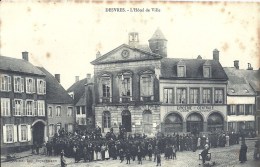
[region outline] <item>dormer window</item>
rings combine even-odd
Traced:
[[[130,72],[123,72],[118,75],[119,88],[120,98],[120,102],[128,102],[132,100],[132,73]]]
[[[203,66],[203,74],[204,78],[211,78],[211,65],[209,61],[206,61]]]
[[[112,100],[112,88],[111,90],[112,86],[111,77],[109,74],[104,74],[100,76],[99,89],[100,102],[111,102]]]
[[[186,67],[185,63],[181,60],[180,60],[177,65],[177,76],[180,77],[186,77]]]

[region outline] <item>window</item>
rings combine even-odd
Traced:
[[[211,74],[211,67],[209,66],[204,66],[203,69],[203,74],[204,78],[210,78]]]
[[[59,132],[61,128],[61,123],[57,123],[56,128],[57,126],[56,131],[56,133],[60,133]]]
[[[244,105],[237,105],[237,115],[244,115],[245,114],[244,111]]]
[[[1,86],[0,84],[1,90],[2,91],[11,91],[11,77],[7,75],[0,75],[0,80]]]
[[[81,106],[82,111],[81,109],[83,115],[86,114],[85,110],[85,106]]]
[[[56,116],[61,116],[61,106],[57,106],[56,109]]]
[[[35,93],[35,80],[32,78],[26,78],[26,93]]]
[[[185,67],[186,66],[178,66],[177,72],[178,74],[177,73],[178,77],[185,77],[186,76]]]
[[[22,77],[18,76],[14,76],[14,92],[20,93],[18,92],[24,92],[24,79]]]
[[[54,130],[55,132],[54,127],[54,126],[55,125],[51,124],[49,126],[49,137],[55,136],[54,135]]]
[[[48,117],[52,117],[53,115],[53,108],[52,107],[48,107]]]
[[[7,124],[3,126],[3,142],[6,143],[10,143],[17,142],[17,126],[12,124]]]
[[[184,88],[178,88],[177,91],[177,104],[186,104],[187,102],[186,93],[186,89]]]
[[[68,94],[74,99],[74,92],[69,92]]]
[[[46,94],[46,82],[42,79],[37,79],[37,93],[40,94]]]
[[[173,89],[167,88],[165,88],[164,91],[164,97],[163,102],[166,103],[173,103]]]
[[[77,115],[80,115],[80,108],[81,107],[77,106]]]
[[[253,115],[253,105],[251,104],[245,104],[245,115]]]
[[[104,83],[102,86],[103,93],[103,97],[110,97],[110,85]]]
[[[120,85],[119,86],[120,92],[120,96],[131,96],[132,94],[131,81],[132,83],[131,73],[124,72],[126,73],[121,74],[119,80]]]
[[[103,114],[103,128],[110,128],[111,126],[111,116],[109,111],[104,111]]]
[[[199,89],[195,88],[191,88],[189,94],[190,92],[190,102],[188,103],[193,104],[198,104],[199,102]]]
[[[203,104],[210,104],[211,102],[211,89],[203,89],[203,102],[202,100]]]
[[[141,88],[140,86],[141,92],[141,96],[148,97],[152,97],[153,95],[153,79],[152,75],[144,75],[142,76],[141,77],[141,85],[140,83]]]
[[[235,115],[236,113],[236,105],[229,105],[227,106],[228,114],[229,115]]]
[[[19,125],[19,141],[27,141],[28,137],[27,139],[28,133],[27,125]]]
[[[254,129],[254,122],[252,121],[245,121],[245,129]]]
[[[13,100],[13,106],[14,116],[19,116],[23,115],[23,101],[20,99],[17,99]]]
[[[73,124],[68,124],[68,130],[67,131],[71,133],[73,133]]]
[[[216,89],[215,92],[215,98],[214,99],[216,104],[223,104],[223,96],[224,98],[223,93],[223,89]]]
[[[111,86],[112,88],[111,79],[110,75],[106,74],[103,74],[100,79],[100,86],[99,90],[100,98],[100,102],[111,102],[112,93]]]
[[[10,99],[8,98],[1,98],[1,116],[11,116],[10,107]]]
[[[39,100],[38,103],[38,116],[45,116],[45,102],[43,100]]]
[[[68,107],[67,112],[67,116],[72,116],[73,107],[72,109],[72,107]]]
[[[27,116],[32,116],[33,114],[34,105],[33,107],[33,101],[31,101],[27,100],[26,103],[26,112]]]

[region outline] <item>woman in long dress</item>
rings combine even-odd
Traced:
[[[246,145],[244,140],[242,140],[242,142],[239,155],[239,160],[241,163],[245,163],[243,162],[247,161],[247,145]]]

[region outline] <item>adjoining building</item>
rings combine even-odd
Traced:
[[[206,60],[201,58],[199,55],[197,59],[188,59],[166,58],[162,59],[161,64],[160,89],[161,114],[162,132],[168,133],[181,132],[192,132],[190,133],[208,132],[222,130],[226,130],[226,88],[228,79],[219,61],[219,51],[215,49],[213,52],[213,60]]]
[[[86,129],[95,127],[94,126],[94,118],[93,99],[93,78],[91,78],[91,74],[87,74],[87,77],[81,80],[79,80],[79,76],[74,77],[76,79],[74,84],[67,90],[68,94],[73,98],[73,102],[75,107],[76,115],[76,129],[86,130]]]
[[[22,52],[23,59],[19,59],[0,56],[0,79],[1,123],[1,153],[3,154],[14,151],[18,149],[22,149],[31,147],[35,143],[42,144],[47,138],[46,106],[46,85],[45,74],[40,70],[29,62],[28,52]]]
[[[47,132],[48,140],[50,140],[55,134],[56,133],[58,134],[60,129],[62,129],[62,128],[68,132],[72,133],[74,132],[75,120],[75,112],[74,107],[73,100],[60,83],[60,74],[55,74],[55,77],[44,68],[42,67],[38,67],[42,72],[46,74],[46,92],[47,114],[47,122],[48,128]]]

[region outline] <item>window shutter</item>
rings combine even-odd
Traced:
[[[24,99],[23,104],[23,115],[26,116],[27,115],[26,110],[26,101]]]
[[[21,83],[20,88],[21,86],[21,92],[24,92],[24,78],[21,78]]]
[[[44,80],[43,85],[43,94],[46,94],[46,82]]]
[[[17,142],[17,125],[15,125],[13,126],[14,134],[13,132],[14,137],[13,135],[14,142]]]
[[[143,79],[141,75],[140,80],[140,95],[143,96],[144,94],[144,93],[143,90],[144,92],[143,87]]]
[[[3,143],[6,143],[7,141],[7,139],[6,136],[7,138],[6,134],[7,136],[6,131],[6,126],[4,124],[3,129]]]
[[[37,101],[34,101],[34,111],[33,115],[35,116],[39,115],[37,113]]]
[[[8,76],[8,91],[11,91],[11,85],[12,87],[11,82],[11,78],[12,77]]]
[[[151,100],[155,99],[154,98],[154,77],[153,76],[149,76],[151,77],[151,81],[150,86],[149,95],[151,96]]]
[[[18,125],[18,141],[21,141],[22,137],[21,139],[21,125]]]
[[[31,125],[27,125],[28,134],[27,132],[28,136],[28,141],[31,141]]]
[[[12,116],[16,115],[15,114],[15,100],[12,100]]]
[[[17,90],[17,77],[14,77],[14,92],[17,92],[18,88]]]

